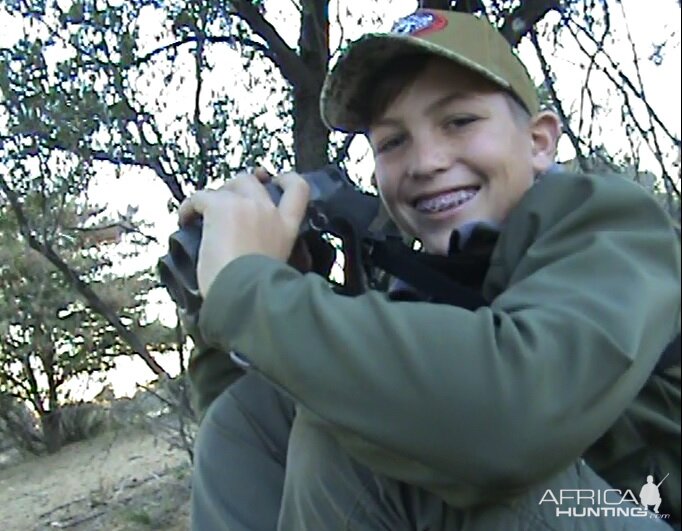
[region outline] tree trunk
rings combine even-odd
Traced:
[[[48,363],[43,359],[48,388],[48,404],[46,413],[41,418],[46,449],[48,453],[54,453],[63,447],[63,435],[61,427],[61,410],[58,402],[57,385],[51,358]]]
[[[322,122],[319,110],[319,97],[327,69],[329,58],[328,21],[327,0],[307,0],[302,3],[301,32],[299,40],[300,57],[306,67],[308,74],[306,78],[293,86],[293,129],[296,170],[302,172],[317,169],[328,163],[328,146],[329,132]]]
[[[61,449],[63,441],[61,426],[61,411],[57,409],[53,411],[46,411],[40,418],[44,443],[47,452],[51,454],[55,453]]]

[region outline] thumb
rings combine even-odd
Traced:
[[[188,198],[183,201],[178,210],[178,223],[181,227],[189,223],[202,216],[208,205],[210,190],[200,190]]]
[[[282,188],[283,193],[278,205],[278,209],[284,222],[293,233],[297,233],[306,212],[307,205],[309,200],[310,189],[309,185],[299,174],[291,172],[280,175],[275,178],[275,182]]]

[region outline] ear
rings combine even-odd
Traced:
[[[558,141],[561,134],[561,121],[557,114],[552,111],[546,110],[538,112],[531,120],[530,128],[532,145],[532,163],[534,172],[536,175],[547,171],[554,163],[556,154]]]

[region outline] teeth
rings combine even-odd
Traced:
[[[477,189],[470,188],[468,189],[462,189],[432,197],[418,200],[415,206],[417,210],[422,212],[433,213],[460,206],[470,200],[476,195],[478,191]]]

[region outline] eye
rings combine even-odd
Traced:
[[[475,116],[458,116],[452,117],[446,119],[443,126],[447,129],[458,130],[477,121],[479,118]]]
[[[398,134],[386,138],[377,143],[376,152],[379,153],[386,153],[398,148],[403,144],[406,138],[404,134]]]

